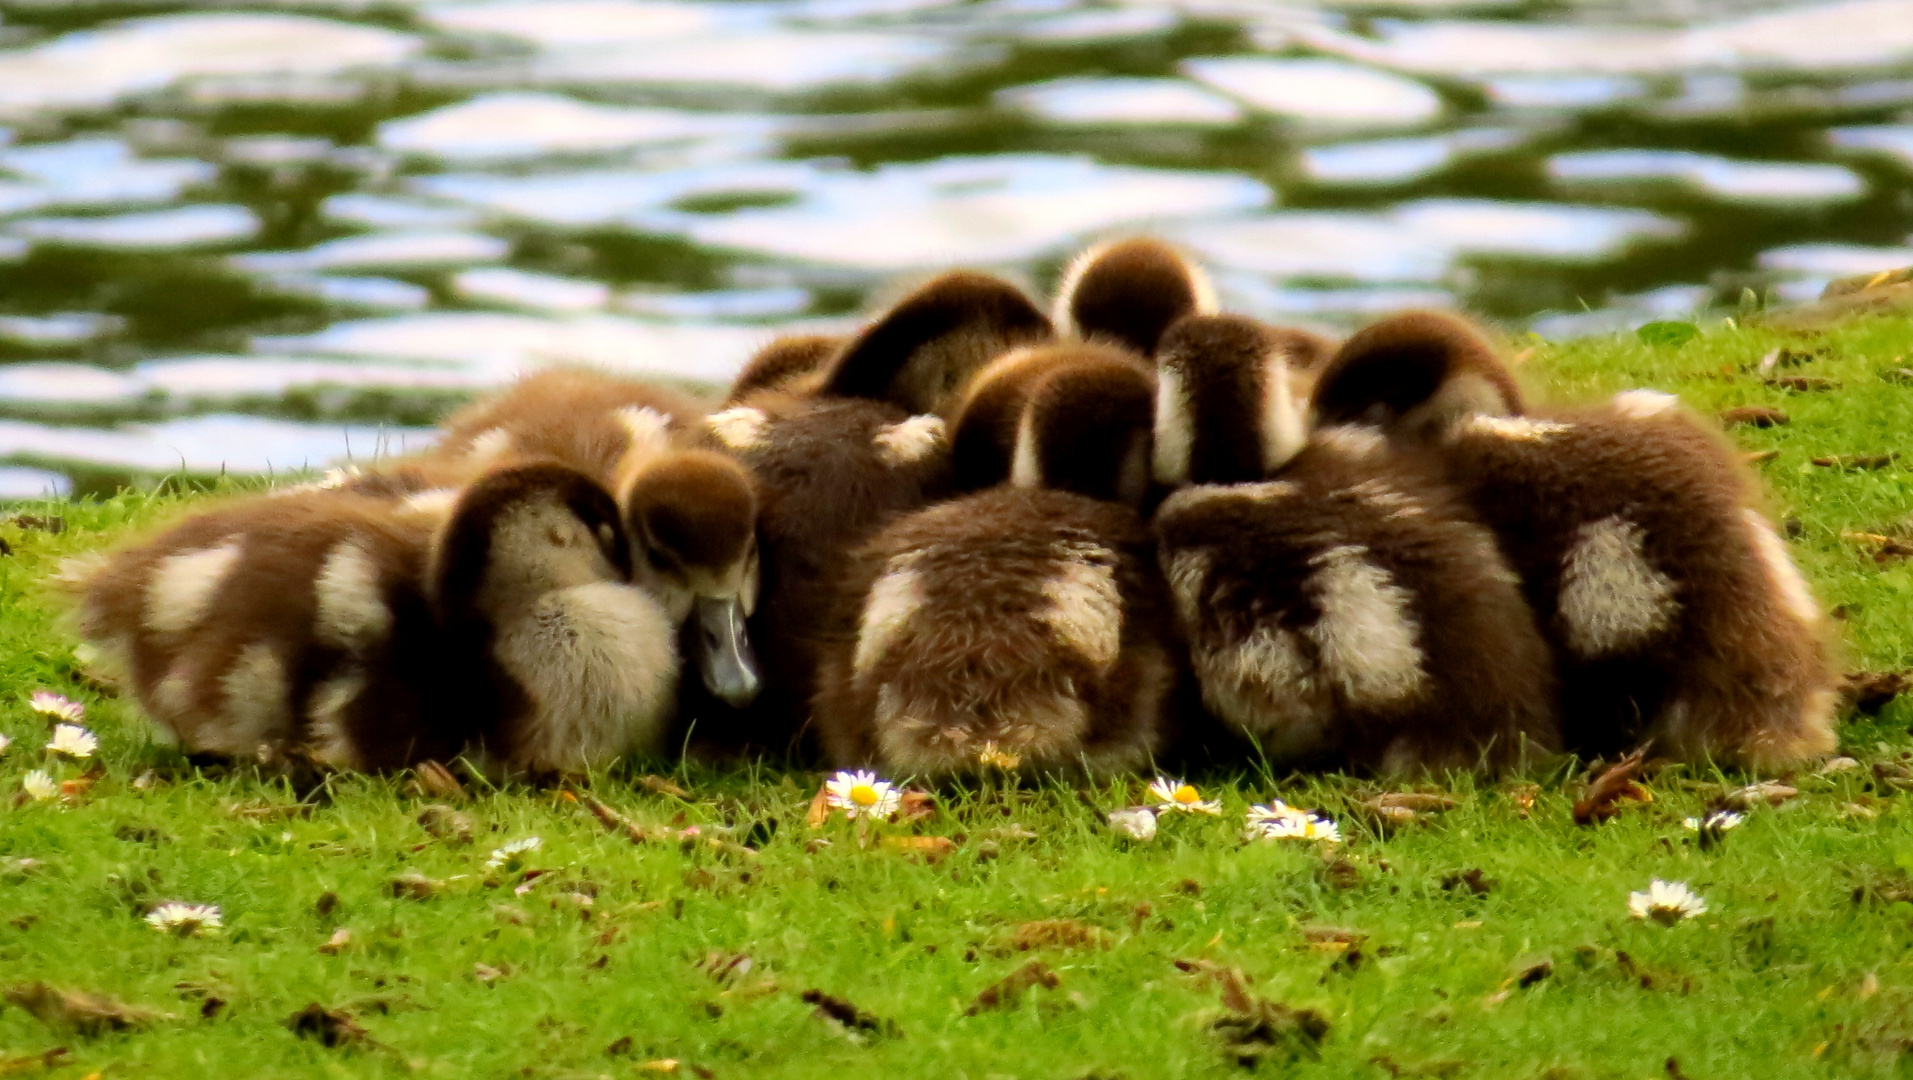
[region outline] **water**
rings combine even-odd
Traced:
[[[783,330],[835,327],[909,277],[956,264],[996,269],[1042,289],[1071,251],[1104,233],[1146,229],[1181,241],[1209,262],[1227,305],[1270,318],[1336,326],[1405,305],[1454,304],[1555,336],[1692,313],[1754,289],[1782,299],[1813,296],[1829,278],[1913,264],[1913,0],[1385,0],[733,0],[259,0],[241,5],[130,0],[0,0],[0,500],[217,471],[283,473],[424,444],[441,409],[533,365],[582,360],[691,384],[721,383],[750,351]]]

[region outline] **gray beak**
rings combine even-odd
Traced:
[[[761,690],[762,682],[746,626],[746,613],[738,598],[717,598],[699,597],[696,601],[696,661],[707,689],[718,698],[735,707],[742,707],[752,702]]]

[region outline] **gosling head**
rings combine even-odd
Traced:
[[[1407,312],[1377,322],[1352,335],[1321,369],[1311,401],[1312,426],[1367,423],[1410,438],[1435,438],[1472,415],[1511,416],[1523,413],[1522,393],[1486,335],[1462,317],[1438,312]]]
[[[955,471],[970,489],[1006,482],[1018,487],[1063,490],[1098,499],[1138,505],[1147,494],[1154,380],[1141,357],[1127,350],[1100,343],[1072,342],[1031,347],[1004,357],[980,375],[959,416],[953,441]]]
[[[832,396],[866,398],[890,402],[913,414],[941,414],[950,409],[976,372],[998,356],[1018,346],[1048,339],[1052,334],[1049,319],[1014,284],[986,274],[960,271],[941,275],[911,292],[844,346],[822,380],[820,392]]]
[[[1203,269],[1172,246],[1152,238],[1134,237],[1098,244],[1080,254],[1063,273],[1051,315],[1059,333],[1090,340],[1103,340],[1126,347],[1145,357],[1155,353],[1163,333],[1177,320],[1188,315],[1213,313],[1217,308],[1214,292]]]
[[[1306,440],[1304,407],[1292,358],[1313,350],[1314,335],[1272,327],[1238,315],[1195,315],[1180,320],[1165,333],[1158,350],[1153,465],[1154,478],[1164,486],[1258,481],[1291,459]]]
[[[625,520],[637,553],[637,575],[680,623],[694,618],[690,656],[709,691],[721,700],[738,707],[751,703],[763,683],[746,624],[756,605],[759,586],[759,556],[756,535],[758,500],[755,486],[744,466],[721,454],[696,449],[670,452],[635,474],[624,491]]]

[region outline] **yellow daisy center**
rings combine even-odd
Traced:
[[[1178,804],[1189,805],[1200,801],[1199,791],[1192,785],[1184,784],[1175,789],[1172,795],[1173,800]]]
[[[870,807],[875,805],[879,800],[878,792],[871,786],[866,784],[860,784],[851,788],[849,795],[850,801],[861,807]]]

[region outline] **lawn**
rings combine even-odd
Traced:
[[[1160,1078],[1261,1074],[1318,1077],[1686,1077],[1898,1075],[1913,1064],[1913,713],[1902,701],[1844,727],[1849,767],[1787,778],[1798,795],[1757,809],[1706,849],[1682,823],[1751,778],[1683,767],[1648,773],[1646,792],[1602,825],[1574,824],[1585,769],[1564,761],[1523,779],[1421,785],[1454,804],[1386,822],[1365,804],[1385,790],[1363,779],[1287,777],[1259,767],[1197,779],[1222,815],[1168,814],[1150,844],[1118,837],[1103,813],[1144,799],[1142,778],[1079,791],[1060,786],[946,792],[928,817],[861,830],[840,817],[811,829],[806,813],[821,776],[772,763],[736,773],[645,761],[571,790],[436,788],[410,777],[339,776],[304,799],[281,783],[244,774],[200,775],[150,738],[135,707],[83,678],[46,573],[62,559],[182,510],[181,496],[134,496],[19,509],[64,518],[64,531],[0,524],[0,731],[13,740],[0,762],[0,992],[0,1075],[84,1077],[884,1077]],[[1887,540],[1913,541],[1913,459],[1862,469],[1904,446],[1913,410],[1913,320],[1880,317],[1808,338],[1719,325],[1681,346],[1621,338],[1532,346],[1521,371],[1543,397],[1564,401],[1637,385],[1671,390],[1702,411],[1774,405],[1791,423],[1732,431],[1764,476],[1798,558],[1843,629],[1847,666],[1874,671],[1913,666],[1913,577]],[[1273,797],[1327,813],[1342,826],[1343,845],[1240,841],[1245,807]],[[90,763],[52,763],[29,694],[43,687],[81,701],[102,745]],[[1628,897],[1657,877],[1689,884],[1708,910],[1672,927],[1629,918]],[[193,937],[156,932],[142,916],[163,899],[218,905],[225,926]],[[127,1007],[60,1020],[63,991],[97,992]],[[31,802],[21,780],[46,767],[75,791]],[[488,868],[494,850],[532,836],[542,845]]]

